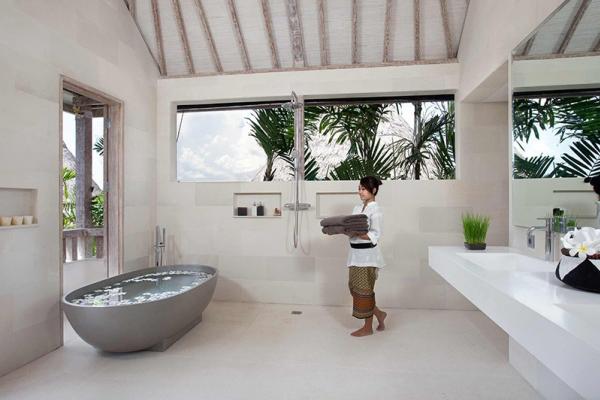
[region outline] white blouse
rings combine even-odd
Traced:
[[[363,203],[354,207],[352,214],[365,214],[368,218],[369,230],[367,234],[371,240],[361,239],[357,237],[353,237],[349,239],[349,243],[370,243],[377,244],[377,247],[361,249],[350,248],[347,262],[347,266],[368,267],[373,267],[382,268],[385,264],[378,243],[381,235],[383,219],[383,215],[381,210],[377,203],[373,201],[367,204],[363,211]]]

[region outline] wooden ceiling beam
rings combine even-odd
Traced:
[[[240,53],[243,64],[246,71],[250,71],[252,69],[248,55],[248,53],[243,34],[241,28],[235,4],[235,0],[227,0],[228,9],[233,27],[234,32]]]
[[[413,0],[414,28],[414,60],[418,62],[421,58],[420,34],[420,0]]]
[[[565,51],[575,31],[585,12],[590,4],[591,0],[579,0],[579,4],[576,8],[576,12],[572,16],[569,25],[568,29],[563,39],[560,43],[555,52],[557,54],[563,54]]]
[[[352,46],[351,50],[352,54],[351,56],[352,58],[352,64],[359,64],[358,43],[358,0],[352,0]]]
[[[161,27],[160,16],[158,7],[157,0],[151,0],[153,18],[154,24],[155,34],[158,56],[160,74],[164,76],[167,75],[167,71],[164,53],[162,32]]]
[[[528,39],[520,55],[522,56],[526,56],[530,54],[529,53],[536,38],[537,33],[535,33]]]
[[[600,51],[600,33],[599,33],[595,40],[595,41],[590,51],[595,52],[596,52]]]
[[[274,35],[273,30],[272,22],[272,18],[269,5],[269,0],[261,0],[261,4],[266,33],[271,53],[271,62],[274,69],[280,68],[280,63]]]
[[[319,26],[320,51],[321,65],[329,65],[329,46],[327,32],[325,4],[326,0],[318,0]]]
[[[143,41],[150,55],[158,70],[160,71],[160,67],[159,63],[156,58],[156,57],[153,53],[151,48],[143,35],[138,22],[137,19],[136,0],[124,0],[127,8],[128,9],[137,29],[140,33]]]
[[[251,71],[240,70],[234,71],[228,71],[221,73],[216,73],[212,72],[206,73],[196,73],[193,77],[200,77],[220,75],[231,75],[279,72],[308,71],[323,70],[345,69],[364,68],[374,68],[396,66],[421,65],[448,64],[458,63],[457,58],[451,59],[443,58],[441,59],[431,59],[415,61],[416,60],[400,61],[393,61],[386,63],[371,63],[349,64],[332,64],[325,66],[316,65],[303,67],[284,67],[277,69],[265,68],[255,69]],[[169,76],[169,79],[174,78],[188,78],[192,76],[185,74],[187,75]]]
[[[223,71],[222,65],[215,44],[205,11],[203,7],[202,0],[195,0],[194,3],[197,12],[203,28],[205,36],[211,56],[214,65],[217,72],[222,73]]]
[[[126,0],[130,13],[134,20],[136,20],[136,0]]]
[[[559,59],[569,58],[588,57],[593,57],[600,56],[600,51],[593,51],[589,52],[579,52],[559,54],[552,53],[550,54],[539,54],[523,56],[518,55],[513,57],[513,61],[530,60],[536,60]]]
[[[383,57],[383,63],[391,61],[390,52],[391,35],[392,23],[392,15],[394,0],[386,0],[385,20],[384,25],[384,34]]]
[[[303,33],[301,21],[296,0],[287,0],[287,10],[290,33],[293,61],[294,66],[301,62],[304,67],[308,65],[304,46]]]
[[[453,50],[451,33],[450,28],[448,12],[447,5],[447,0],[440,0],[440,5],[444,34],[446,47],[447,57],[452,59],[455,55]]]
[[[195,72],[187,34],[181,11],[181,6],[179,0],[172,0],[172,4],[176,21],[177,27],[182,44],[188,68],[189,74],[194,74]]]

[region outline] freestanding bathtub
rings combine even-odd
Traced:
[[[129,352],[143,350],[164,351],[188,331],[201,321],[203,312],[212,298],[216,285],[218,274],[216,268],[199,265],[174,265],[140,270],[112,277],[78,289],[64,296],[62,300],[63,309],[71,325],[81,338],[94,347],[109,352]]]

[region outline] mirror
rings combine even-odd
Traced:
[[[512,130],[513,177],[512,181],[512,224],[521,227],[544,225],[542,218],[562,213],[575,219],[577,226],[599,226],[600,200],[590,184],[584,182],[584,177],[600,175],[600,23],[600,0],[567,0],[513,50],[511,67],[512,115],[513,119]]]

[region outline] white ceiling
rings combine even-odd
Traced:
[[[275,70],[333,68],[366,65],[390,65],[408,63],[451,62],[456,58],[467,9],[468,0],[266,0],[270,13],[275,45],[280,63],[279,67],[273,65],[271,52],[261,0],[233,0],[247,52],[250,65],[249,69],[245,68],[228,5],[228,0],[125,0],[150,50],[159,65],[161,57],[158,48],[152,2],[156,1],[161,31],[166,71],[161,74],[169,77],[182,76],[258,72]],[[294,62],[288,13],[288,2],[297,2],[306,62]],[[198,3],[203,7],[221,65],[222,71],[217,70],[198,11]],[[329,64],[322,62],[319,15],[319,5],[322,1],[325,14],[325,34],[329,55]],[[193,64],[193,71],[188,65],[182,39],[178,29],[175,11],[178,2]],[[390,2],[389,53],[388,63],[384,63],[384,45],[386,8]],[[415,55],[415,7],[418,2],[420,12],[419,20],[420,33],[420,60]],[[356,1],[356,47],[357,61],[352,63],[353,7]],[[447,50],[442,8],[446,4],[450,47],[452,51]]]
[[[515,59],[532,58],[561,57],[579,55],[586,55],[600,52],[600,0],[568,0],[560,7],[530,35],[517,46],[513,52]],[[563,44],[564,49],[560,51]]]

